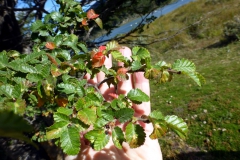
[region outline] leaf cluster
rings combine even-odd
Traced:
[[[109,42],[105,47],[101,46],[99,49],[90,50],[84,42],[79,41],[79,37],[70,30],[77,28],[82,21],[89,16],[82,12],[81,6],[76,1],[69,1],[59,0],[60,8],[59,12],[55,12],[51,13],[45,17],[44,21],[36,21],[31,28],[33,32],[32,37],[35,43],[32,53],[27,55],[21,54],[15,51],[3,52],[0,55],[0,96],[1,110],[9,110],[21,115],[30,116],[27,108],[33,108],[33,110],[39,110],[42,116],[52,116],[53,120],[53,124],[44,128],[47,140],[55,139],[66,154],[73,155],[77,154],[80,150],[80,138],[79,133],[85,133],[84,137],[89,141],[91,145],[95,150],[99,150],[103,149],[112,137],[113,142],[117,148],[121,149],[123,141],[128,143],[132,149],[143,145],[146,137],[143,127],[137,122],[153,123],[154,129],[149,138],[156,139],[162,137],[170,129],[177,133],[180,137],[184,138],[187,133],[187,125],[182,119],[175,116],[163,116],[161,112],[155,111],[148,115],[144,115],[140,118],[134,116],[133,103],[138,104],[149,101],[149,96],[139,89],[132,89],[125,95],[115,95],[112,101],[106,101],[98,88],[103,83],[117,87],[118,82],[128,79],[127,73],[140,72],[145,72],[145,77],[149,79],[153,79],[160,83],[171,81],[174,74],[184,74],[190,77],[200,86],[204,81],[203,77],[197,72],[194,63],[184,59],[178,60],[172,65],[162,61],[152,65],[149,51],[145,48],[136,46],[132,50],[132,54],[131,59],[124,57],[119,50],[122,47],[115,41]],[[105,73],[106,77],[103,81],[97,84],[91,84],[84,78],[87,73],[93,78],[100,72]],[[114,66],[108,69],[103,65],[105,58],[111,55],[114,61],[124,63],[122,67]],[[127,122],[126,131],[119,127],[118,123],[122,124]],[[40,132],[36,129],[34,137]],[[80,26],[87,28],[87,26]]]

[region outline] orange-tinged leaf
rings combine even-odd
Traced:
[[[94,54],[92,58],[92,66],[93,68],[100,67],[104,64],[106,58],[104,54],[101,52],[97,52],[99,53]]]
[[[51,65],[51,73],[54,77],[58,77],[58,76],[62,75],[62,70],[60,70],[57,66],[53,65]]]
[[[119,68],[117,72],[117,77],[118,81],[123,81],[127,80],[128,77],[127,74],[128,69],[123,67],[121,68]]]
[[[42,107],[45,103],[44,99],[39,96],[38,97],[38,101],[37,105],[38,107]]]
[[[82,21],[82,25],[85,26],[89,25],[88,24],[87,19],[83,19]]]
[[[57,66],[58,66],[58,64],[56,60],[49,54],[48,53],[46,54],[48,58],[51,62]]]
[[[47,42],[45,46],[47,48],[52,50],[56,48],[56,47],[55,43],[51,42]]]
[[[66,107],[67,103],[68,105],[68,100],[66,98],[62,97],[58,97],[55,99],[55,103],[56,102],[58,106],[62,107]]]
[[[96,12],[92,9],[90,9],[87,13],[87,18],[90,19],[94,19],[98,17],[99,17],[99,15],[95,13]]]

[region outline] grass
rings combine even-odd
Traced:
[[[173,35],[179,30],[183,29],[180,33],[171,38],[144,46],[148,48],[152,54],[152,58],[154,62],[162,60],[170,63],[179,58],[186,58],[193,61],[196,65],[198,71],[206,78],[206,84],[199,88],[191,79],[176,75],[171,83],[161,84],[157,89],[155,84],[151,82],[151,98],[153,109],[159,109],[166,115],[175,114],[184,119],[187,123],[189,127],[189,133],[186,141],[180,140],[171,133],[166,137],[159,140],[163,151],[164,159],[236,159],[240,159],[240,97],[240,42],[223,43],[223,27],[225,22],[232,19],[236,15],[240,16],[240,2],[237,0],[198,0],[182,7],[173,12],[158,19],[149,25],[144,27],[142,33],[133,33],[122,42],[127,44],[131,41],[137,43],[148,43],[152,41]],[[197,21],[200,21],[195,25],[190,25]],[[133,38],[139,36],[142,38]]]

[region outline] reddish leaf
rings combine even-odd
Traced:
[[[90,19],[94,19],[98,17],[99,15],[95,13],[96,12],[92,9],[90,9],[87,13],[87,18]]]
[[[106,46],[100,46],[98,49],[99,52],[104,52],[102,51],[106,50]]]
[[[82,25],[85,26],[89,25],[88,24],[87,19],[83,19],[82,21]]]
[[[128,69],[123,67],[121,68],[119,68],[117,72],[117,77],[118,81],[123,81],[127,79],[127,73]]]
[[[47,42],[45,46],[47,48],[52,50],[56,48],[56,45],[52,42]]]
[[[46,56],[47,55],[49,60],[54,64],[57,66],[58,66],[58,64],[56,60],[49,54],[47,52]]]
[[[67,103],[68,105],[68,100],[65,98],[61,97],[57,97],[55,100],[55,102],[56,102],[58,106],[62,107],[66,107]]]
[[[97,53],[93,55],[92,60],[92,66],[93,68],[100,67],[103,65],[106,58],[104,54],[101,52],[97,52]]]

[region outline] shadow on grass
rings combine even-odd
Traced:
[[[164,159],[166,160],[240,160],[240,151],[228,151],[230,152],[224,151],[210,151],[208,152],[196,152],[182,153],[178,154],[174,157],[170,157]]]

